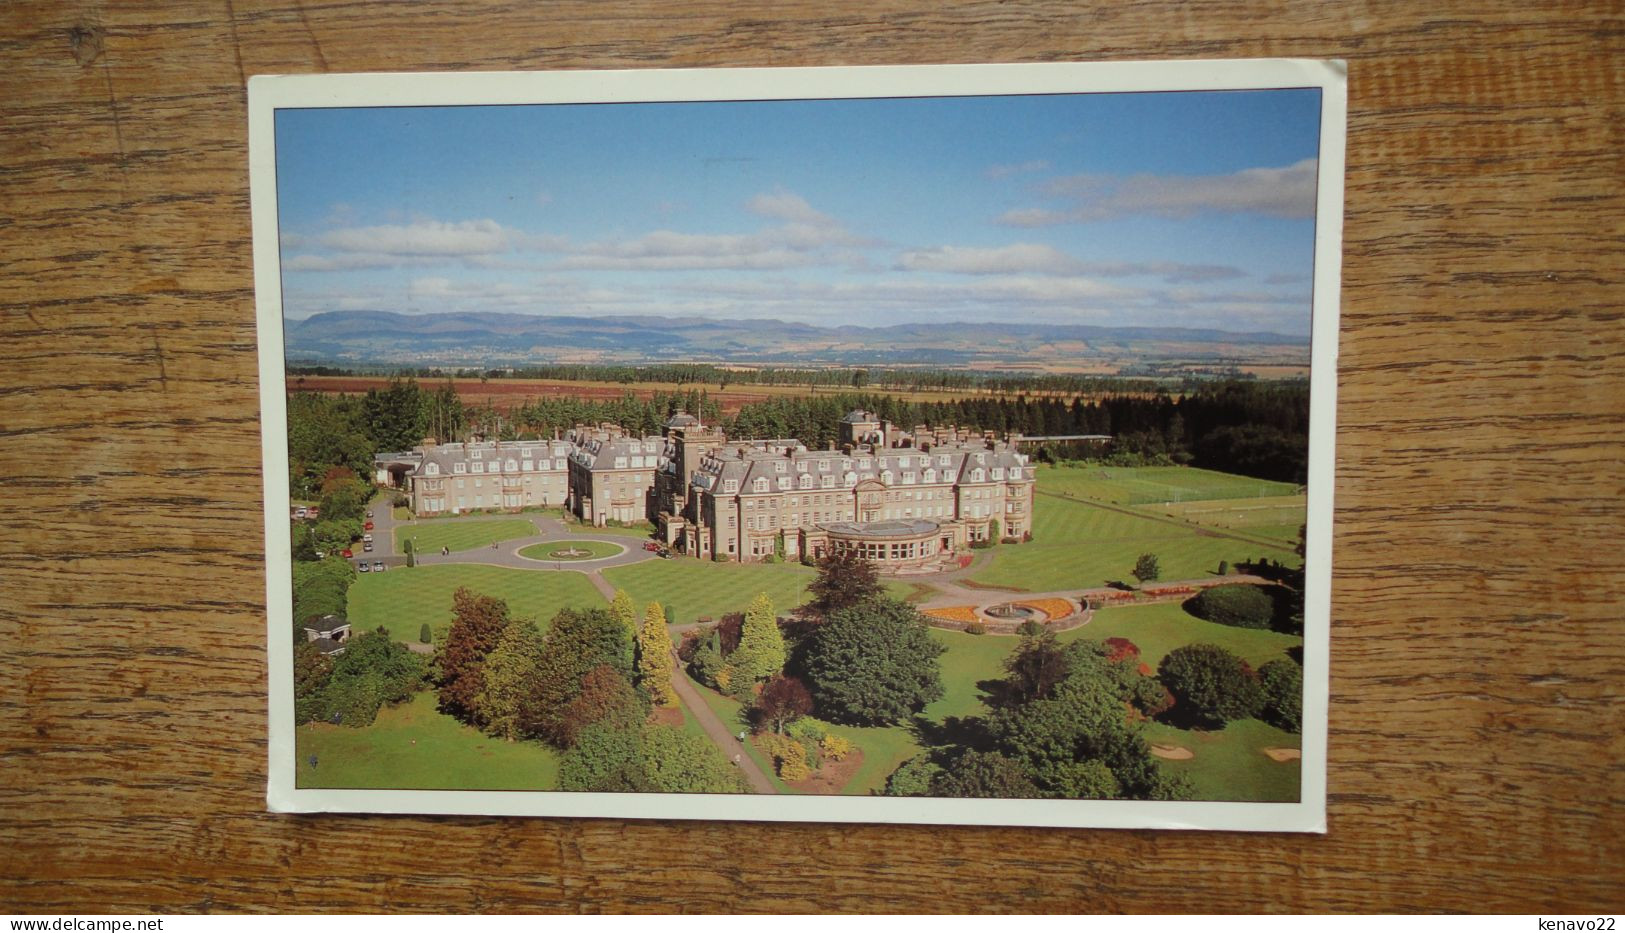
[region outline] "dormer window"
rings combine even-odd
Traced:
[[[844,485],[850,487],[855,486],[858,478],[857,474],[849,470],[844,474],[843,479]]]
[[[870,469],[872,464],[871,459],[866,457],[858,460],[858,465],[859,469],[866,470]]]
[[[463,474],[467,471],[466,464],[459,462],[454,465],[454,474]]]
[[[798,472],[803,474],[807,473],[809,466],[808,461],[796,461],[796,468]]]
[[[880,481],[885,485],[890,486],[893,482],[893,473],[889,470],[883,470],[880,474]]]
[[[484,472],[484,464],[481,462],[476,462],[472,464],[472,472],[476,474],[480,474]]]
[[[777,487],[781,490],[786,490],[791,488],[791,482],[788,476],[781,476],[777,478]]]
[[[729,479],[724,484],[724,492],[727,494],[735,494],[738,490],[738,481]]]
[[[830,462],[827,458],[819,461],[818,467],[820,471],[826,471],[830,469]]]
[[[945,454],[938,456],[937,461],[938,465],[945,467],[949,465],[950,461],[950,457]]]
[[[1013,467],[1009,469],[1008,474],[1009,479],[1013,481],[1020,480],[1022,475],[1020,468]]]
[[[994,467],[992,470],[992,479],[996,481],[1004,480],[1004,469],[1000,467]]]
[[[769,481],[764,477],[755,480],[754,485],[754,490],[757,492],[767,492],[769,488]]]
[[[527,459],[522,462],[522,467],[523,471],[529,472],[534,470],[534,461]],[[511,460],[510,462],[510,469],[511,467]]]
[[[912,484],[916,482],[916,473],[912,471],[908,471],[903,474],[903,482],[906,484]]]
[[[809,489],[813,487],[813,478],[810,474],[804,473],[798,478],[798,487],[802,489]]]
[[[832,474],[826,474],[821,477],[821,487],[826,489],[833,488],[834,484],[834,478]]]
[[[985,474],[983,470],[978,468],[971,472],[970,481],[974,483],[979,483],[983,482],[985,478]]]
[[[483,458],[483,451],[477,449],[472,452],[472,458],[478,460]]]
[[[534,453],[533,449],[527,448],[522,450],[522,458],[533,458]]]
[[[439,475],[440,471],[438,464],[431,462],[426,465],[425,471],[426,475],[434,476],[435,475]]]
[[[928,484],[936,482],[937,477],[936,470],[929,468],[924,471],[923,482]]]
[[[786,461],[775,461],[775,472],[779,474],[783,474],[787,472],[787,466]]]
[[[957,472],[950,470],[943,473],[943,481],[950,484],[956,482],[957,478]]]

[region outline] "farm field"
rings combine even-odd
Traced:
[[[1221,559],[1233,565],[1264,556],[1290,564],[1299,560],[1288,542],[1275,547],[1206,534],[1197,529],[1046,495],[1045,473],[1041,473],[1035,498],[1033,540],[1027,543],[997,546],[989,555],[993,558],[972,577],[975,582],[1038,592],[1097,587],[1113,581],[1134,582],[1131,573],[1139,553],[1157,554],[1163,580],[1197,579],[1214,574]]]
[[[491,790],[545,790],[557,788],[558,764],[555,752],[538,742],[508,742],[488,736],[438,711],[433,691],[422,691],[406,703],[381,709],[373,725],[360,729],[321,723],[296,729],[297,764],[296,783],[298,787]]]
[[[1296,496],[1300,489],[1294,484],[1265,480],[1191,467],[1155,467],[1049,466],[1041,465],[1038,470],[1038,485],[1045,491],[1125,505],[1269,497]]]
[[[348,617],[357,633],[384,627],[396,641],[417,642],[424,622],[434,628],[450,625],[453,593],[460,587],[505,600],[513,617],[534,619],[544,631],[559,609],[567,607],[603,608],[605,601],[583,574],[572,572],[539,572],[469,564],[446,564],[397,569],[388,573],[360,575],[348,592]]]
[[[484,520],[465,520],[427,521],[397,526],[394,533],[395,540],[392,553],[403,554],[405,541],[411,539],[418,554],[437,554],[443,547],[455,552],[488,546],[494,541],[503,541],[533,536],[540,533],[532,521],[525,518],[501,518]]]

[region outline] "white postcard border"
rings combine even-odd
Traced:
[[[483,73],[256,76],[249,80],[250,183],[259,352],[266,544],[269,729],[268,809],[288,813],[343,812],[780,821],[798,821],[1326,832],[1327,736],[1336,370],[1347,111],[1346,67],[1342,61],[1254,60],[1093,63]],[[292,621],[284,343],[278,230],[274,114],[281,108],[965,96],[1013,94],[1234,90],[1310,87],[1322,90],[1312,318],[1309,488],[1307,514],[1303,725],[1300,800],[1296,803],[1181,802],[589,793],[300,789],[296,787],[290,630]]]

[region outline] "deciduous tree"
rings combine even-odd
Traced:
[[[485,659],[481,690],[476,699],[479,719],[483,721],[487,732],[511,741],[521,736],[520,714],[526,698],[536,690],[543,640],[533,622],[516,621],[504,630],[496,646]]]
[[[810,713],[813,707],[812,697],[802,682],[794,677],[780,675],[769,678],[765,683],[752,708],[752,719],[758,730],[770,729],[775,733],[782,733],[786,724]]]
[[[511,624],[507,604],[502,600],[477,594],[465,588],[458,588],[453,597],[454,620],[444,645],[436,657],[440,705],[445,712],[467,722],[479,725],[484,723],[479,714],[478,698],[484,687],[483,672],[487,657],[497,646],[505,629]]]
[[[1303,672],[1300,666],[1286,657],[1268,661],[1258,669],[1263,696],[1262,716],[1273,725],[1291,732],[1301,731],[1302,712]]]
[[[816,562],[818,577],[807,587],[813,598],[797,611],[815,621],[822,621],[839,611],[879,597],[883,594],[883,588],[874,565],[853,550],[831,550]]]
[[[546,635],[537,676],[537,690],[527,700],[521,714],[522,727],[527,735],[537,735],[560,747],[567,747],[573,740],[573,733],[580,723],[566,716],[567,707],[582,694],[586,674],[601,666],[607,667],[623,682],[629,685],[633,674],[633,643],[630,632],[605,609],[584,610],[564,609],[556,615]]]
[[[836,611],[815,631],[808,645],[804,668],[820,717],[860,725],[879,725],[897,723],[943,695],[938,658],[946,649],[930,636],[925,622],[910,604],[881,597]]]
[[[1231,720],[1248,718],[1257,715],[1263,701],[1263,692],[1258,680],[1241,659],[1224,648],[1209,644],[1195,644],[1175,649],[1166,656],[1159,667],[1159,677],[1178,702],[1174,712],[1182,712],[1203,725],[1220,726]]]

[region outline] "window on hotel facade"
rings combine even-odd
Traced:
[[[455,474],[462,474],[466,472],[466,465],[460,462],[453,465],[453,469]]]
[[[426,466],[425,471],[426,475],[434,476],[439,474],[440,470],[437,464],[431,462]]]

